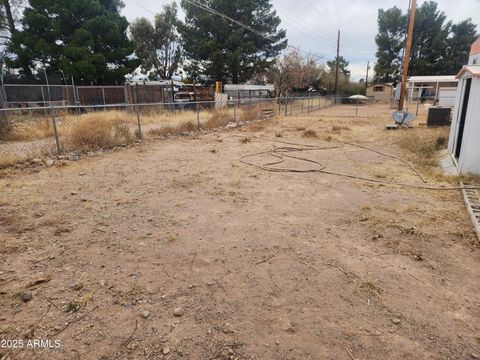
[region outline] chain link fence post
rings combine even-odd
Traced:
[[[197,131],[200,131],[201,130],[200,125],[200,117],[199,104],[197,100],[196,105],[196,109],[197,125]]]
[[[144,139],[141,126],[140,114],[138,100],[138,84],[135,84],[135,109],[137,120],[138,130],[137,128],[138,133],[138,137],[137,135],[138,140],[143,143],[144,141]]]
[[[106,102],[105,89],[106,88],[102,87],[102,94],[104,109],[104,111],[107,111],[106,106]]]
[[[235,100],[234,101],[234,123],[235,121],[238,125],[239,120],[238,122],[237,118],[237,107],[238,99],[237,99]]]
[[[58,161],[60,159],[61,151],[59,136],[57,126],[55,115],[54,108],[53,106],[50,106],[51,116],[54,133],[55,140],[56,146],[56,155]]]

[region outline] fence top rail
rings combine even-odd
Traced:
[[[73,87],[80,88],[115,88],[124,89],[125,85],[92,85],[94,86],[88,85],[82,85],[62,84],[5,84],[2,86],[7,87],[69,87],[69,88]]]
[[[58,84],[3,84],[4,87],[72,87],[72,85]]]
[[[284,96],[276,98],[263,98],[243,99],[239,99],[219,101],[212,100],[206,101],[173,102],[140,103],[124,103],[108,104],[86,105],[79,104],[73,105],[55,105],[53,100],[50,105],[31,107],[4,108],[0,109],[0,113],[22,111],[48,110],[89,109],[96,109],[117,108],[121,107],[126,108],[159,106],[168,106],[177,107],[206,104],[225,103],[229,105],[242,105],[252,103],[281,102],[285,100]],[[307,97],[288,97],[287,100],[292,101],[306,99],[341,99],[347,97],[321,96],[311,96]],[[48,104],[48,100],[40,103]]]
[[[75,86],[79,89],[94,89],[111,88],[122,89],[122,90],[126,87],[122,85],[115,85],[95,86],[81,85],[79,86]],[[71,86],[73,85],[69,85],[67,86]]]

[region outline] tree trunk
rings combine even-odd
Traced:
[[[15,24],[12,13],[11,9],[10,0],[1,0],[4,8],[5,10],[5,14],[7,19],[9,30],[11,35],[16,32]]]

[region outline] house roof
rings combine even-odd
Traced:
[[[470,55],[474,55],[480,53],[480,38],[479,38],[472,44],[471,48]]]
[[[373,83],[375,84],[370,84],[366,87],[381,86],[387,86],[392,87],[393,85],[393,83]]]
[[[474,76],[475,77],[480,77],[480,65],[465,65],[462,69],[457,75],[456,77],[457,79],[461,78],[465,73],[470,74]]]
[[[411,76],[408,80],[408,82],[413,83],[427,83],[448,82],[458,82],[458,80],[455,75],[439,75],[435,76]]]
[[[225,84],[224,86],[224,90],[226,91],[247,90],[257,91],[264,90],[274,91],[275,87],[273,84],[261,85],[241,84]]]

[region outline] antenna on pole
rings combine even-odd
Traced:
[[[398,108],[399,111],[402,111],[404,106],[406,95],[406,87],[409,67],[410,63],[411,51],[413,36],[414,25],[415,21],[416,7],[416,0],[412,0],[409,17],[408,30],[407,38],[404,56],[402,69],[402,73],[401,90],[399,103]]]

